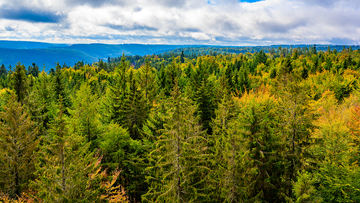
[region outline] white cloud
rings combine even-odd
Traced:
[[[171,44],[180,43],[197,44],[201,43],[231,45],[258,44],[277,44],[281,43],[294,44],[330,43],[345,42],[360,44],[360,14],[359,10],[360,0],[332,0],[328,1],[316,0],[266,0],[253,3],[242,3],[236,0],[106,0],[102,1],[92,0],[0,0],[0,11],[6,9],[8,15],[0,14],[0,23],[3,27],[1,28],[0,39],[18,38],[28,40],[36,40],[77,43],[101,42],[110,43],[166,43]],[[21,15],[22,11],[29,15]]]

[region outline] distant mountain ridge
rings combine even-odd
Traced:
[[[3,64],[8,68],[10,64],[13,68],[19,61],[26,66],[30,66],[33,63],[37,64],[42,70],[43,66],[47,72],[58,63],[61,65],[65,64],[69,66],[72,66],[79,61],[83,61],[86,63],[91,63],[99,61],[100,59],[115,58],[120,56],[124,53],[126,55],[140,55],[140,56],[165,53],[168,54],[180,54],[182,51],[186,54],[210,54],[215,52],[220,53],[253,53],[263,50],[267,52],[271,49],[280,47],[286,48],[306,47],[310,45],[299,44],[301,45],[282,45],[260,46],[222,46],[200,45],[157,45],[135,44],[101,44],[97,43],[93,44],[61,44],[25,41],[0,41],[0,65]],[[317,45],[317,50],[323,50],[324,51],[328,49],[328,45]],[[339,50],[344,47],[341,45],[330,45],[331,50],[335,49]],[[352,46],[353,49],[359,49],[359,46]],[[348,48],[350,46],[344,46]]]
[[[19,61],[26,66],[30,66],[32,63],[36,63],[41,69],[44,65],[46,71],[54,67],[56,63],[72,66],[79,61],[83,61],[87,63],[92,63],[108,57],[116,57],[120,56],[124,53],[126,55],[138,55],[142,56],[146,55],[157,54],[173,50],[179,48],[183,48],[191,46],[198,46],[196,45],[156,45],[134,44],[117,44],[113,45],[109,44],[75,44],[71,45],[63,44],[57,44],[37,42],[19,41],[0,41],[0,64],[4,64],[8,68],[10,64],[13,68]]]

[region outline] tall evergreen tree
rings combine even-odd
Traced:
[[[219,106],[215,112],[216,116],[212,121],[212,125],[213,133],[209,140],[209,150],[212,155],[211,159],[212,161],[212,169],[214,172],[210,174],[211,179],[213,179],[215,188],[213,192],[213,198],[214,202],[225,202],[223,201],[233,202],[240,201],[241,195],[241,190],[239,189],[240,183],[240,168],[237,154],[241,152],[239,147],[240,141],[240,137],[238,131],[235,132],[236,129],[234,125],[235,117],[235,106],[231,94],[225,93],[219,104]]]
[[[198,67],[192,75],[189,96],[197,105],[197,109],[196,114],[200,116],[201,121],[203,128],[207,130],[207,133],[212,134],[212,129],[210,125],[211,119],[215,117],[215,110],[217,103],[215,92],[215,87],[213,82],[209,78],[209,74],[205,66],[202,62],[202,58],[199,58],[198,63]]]
[[[43,71],[39,75],[29,95],[26,103],[26,107],[32,120],[38,125],[40,134],[45,134],[48,128],[48,124],[52,117],[52,109],[54,109],[52,104],[51,93],[50,95],[51,89],[51,84],[49,76]]]
[[[206,142],[201,127],[198,123],[198,118],[193,116],[195,112],[195,107],[191,105],[191,102],[180,93],[179,87],[176,84],[171,98],[168,104],[170,107],[164,129],[156,144],[156,149],[149,154],[151,166],[146,169],[150,175],[146,177],[149,184],[149,191],[141,198],[145,202],[204,202],[209,201],[209,195],[207,189],[206,181],[209,170],[206,163],[206,156],[205,152],[206,148]]]
[[[70,102],[67,90],[65,87],[64,79],[62,74],[62,70],[61,66],[57,63],[55,75],[53,79],[52,90],[52,97],[54,102],[58,102],[60,98],[61,97],[63,101],[63,106],[65,107],[64,112],[64,113],[68,114],[66,108],[70,107]]]
[[[120,109],[121,114],[123,115],[123,119],[120,124],[128,129],[131,137],[136,140],[141,139],[141,130],[143,125],[146,120],[149,110],[146,104],[146,99],[142,95],[138,88],[138,83],[136,82],[136,78],[134,78],[133,70],[130,70],[129,79],[129,90],[127,93],[122,109]]]
[[[285,181],[283,181],[285,171],[286,161],[283,153],[284,143],[282,142],[281,135],[279,131],[279,124],[277,112],[278,104],[277,100],[265,90],[242,96],[240,104],[240,111],[237,120],[237,126],[241,132],[243,143],[243,148],[244,152],[243,161],[244,180],[243,185],[245,185],[245,199],[251,202],[284,202],[286,199],[286,186]]]
[[[309,157],[308,147],[313,141],[310,136],[310,132],[314,127],[312,123],[314,116],[310,110],[308,100],[308,98],[305,93],[305,89],[300,85],[301,77],[299,74],[293,71],[293,67],[289,56],[283,62],[278,74],[277,80],[276,93],[280,100],[279,114],[283,124],[281,124],[283,136],[287,143],[287,157],[289,164],[287,171],[288,184],[290,185],[292,181],[296,181],[297,172],[301,169],[305,167],[306,157]],[[287,196],[292,197],[293,195],[291,186],[288,189]]]
[[[112,83],[107,88],[105,97],[102,101],[101,106],[101,110],[102,119],[101,117],[102,122],[107,123],[111,123],[111,121],[121,124],[124,119],[121,110],[123,107],[127,92],[127,83],[128,79],[127,72],[129,65],[126,61],[124,54],[119,65],[115,70],[114,77]]]
[[[26,75],[26,71],[25,66],[18,63],[16,66],[15,71],[11,76],[11,86],[17,96],[17,102],[19,102],[24,105],[24,101],[28,94],[28,83]]]
[[[99,165],[93,153],[88,150],[91,143],[86,143],[85,138],[76,134],[70,134],[68,124],[65,118],[64,110],[62,105],[61,96],[60,97],[58,115],[52,123],[48,134],[42,140],[43,144],[40,149],[39,156],[39,163],[37,166],[37,173],[38,179],[33,182],[33,188],[38,191],[37,197],[46,202],[76,202],[83,201],[87,202],[93,200],[96,191],[93,191],[88,188],[88,181],[95,181],[95,179],[89,180],[88,175],[94,173],[99,169]]]
[[[156,94],[156,87],[155,74],[154,67],[153,69],[150,65],[150,63],[148,59],[145,62],[145,66],[144,66],[139,69],[138,82],[139,85],[143,95],[144,98],[145,96],[146,106],[149,111],[152,108],[153,102],[155,98]]]
[[[7,70],[5,66],[4,65],[3,63],[0,68],[0,78],[3,77],[5,77],[7,74]]]
[[[33,175],[36,160],[35,153],[37,147],[38,141],[35,140],[38,132],[30,118],[27,114],[25,110],[16,99],[15,95],[12,95],[4,110],[6,111],[0,113],[0,154],[1,152],[0,160],[0,190],[8,194],[13,197],[18,196],[26,189],[29,180],[36,178]]]
[[[90,85],[88,83],[84,83],[77,92],[73,98],[73,109],[69,110],[72,129],[69,130],[74,134],[77,134],[83,137],[85,137],[87,142],[91,142],[90,147],[90,151],[94,150],[98,145],[96,142],[98,135],[100,132],[100,123],[97,111],[98,107],[98,99],[97,95],[92,93]]]

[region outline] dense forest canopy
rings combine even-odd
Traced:
[[[19,63],[9,70],[4,65],[0,67],[0,191],[0,201],[71,202],[360,202],[360,169],[359,163],[360,137],[360,97],[359,88],[360,66],[360,52],[352,48],[330,49],[322,50],[312,46],[300,48],[282,47],[250,53],[231,53],[225,50],[212,50],[199,54],[188,49],[157,55],[109,58],[89,65],[82,62],[69,66],[59,64],[48,72],[40,71],[36,64],[26,67]]]

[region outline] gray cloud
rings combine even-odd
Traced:
[[[134,24],[130,26],[120,25],[115,25],[111,24],[105,25],[103,26],[107,27],[117,30],[123,31],[138,30],[154,31],[158,31],[158,29],[156,28],[144,25],[140,25],[136,23],[134,23]]]
[[[50,23],[59,23],[63,18],[64,20],[65,16],[60,14],[56,14],[56,13],[44,10],[40,10],[25,8],[21,8],[12,9],[14,8],[2,7],[4,8],[0,8],[0,18],[8,19],[13,20],[19,20],[31,22]]]
[[[6,26],[5,29],[7,31],[15,31],[16,29],[10,26]]]
[[[201,30],[197,28],[183,28],[181,29],[180,30],[180,31],[191,32],[201,32]]]
[[[86,5],[94,7],[98,7],[106,5],[121,6],[127,5],[132,2],[130,1],[132,0],[65,0],[66,4],[70,6],[79,6]]]
[[[343,45],[349,45],[356,44],[356,41],[353,40],[349,38],[333,38],[330,40],[328,41],[332,44]]]
[[[299,1],[310,5],[316,5],[325,7],[329,7],[334,5],[337,1],[338,0],[301,0]]]
[[[298,0],[298,1],[306,4],[309,6],[318,6],[327,8],[334,7],[344,6],[347,7],[357,7],[360,5],[360,1],[358,0]]]
[[[186,2],[185,0],[152,0],[151,2],[155,5],[160,5],[166,7],[172,7],[181,8],[185,6]]]
[[[238,0],[212,0],[210,5],[207,0],[72,0],[0,0],[0,19],[4,28],[0,34],[0,39],[18,37],[29,40],[34,39],[77,43],[81,42],[138,43],[178,43],[183,44],[196,43],[235,45],[247,44],[260,45],[286,43],[309,43],[360,44],[360,23],[359,0],[263,0],[253,4],[242,3]],[[8,19],[18,21],[8,21]]]
[[[271,21],[261,22],[256,22],[256,24],[257,28],[267,33],[269,32],[274,33],[286,33],[293,29],[294,29],[300,26],[306,26],[307,22],[306,20],[295,20],[297,21],[292,21],[288,23]]]

